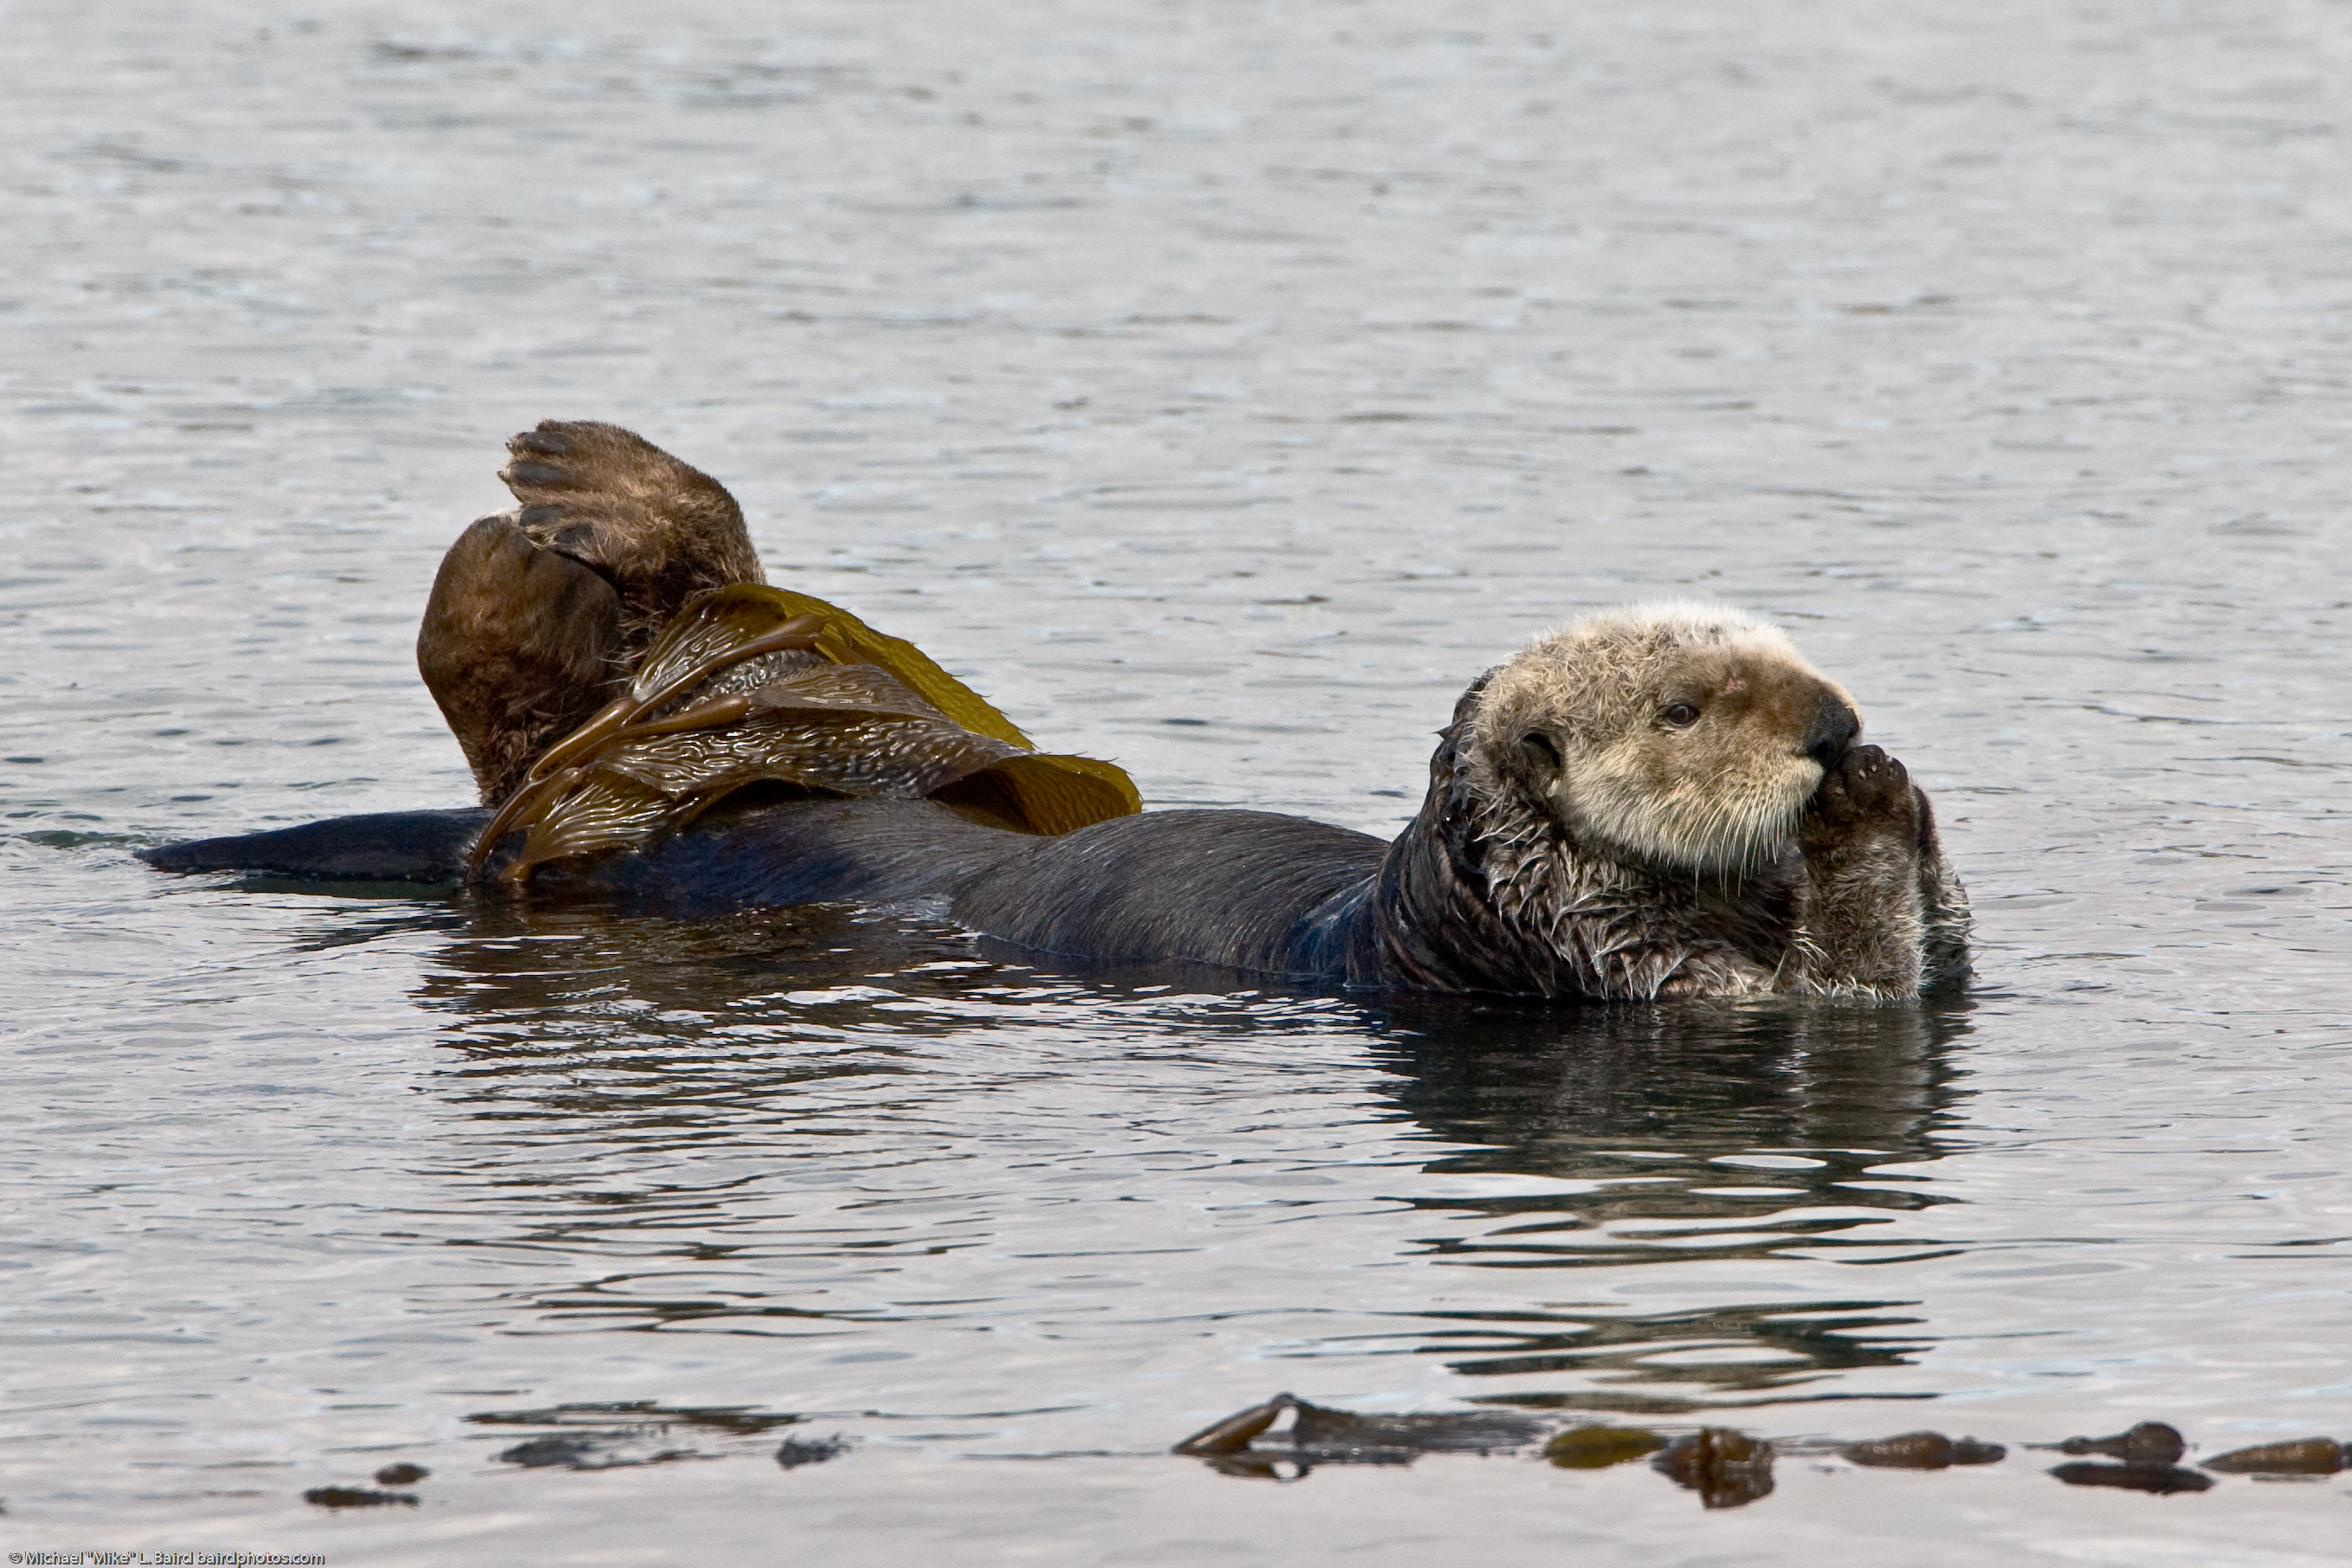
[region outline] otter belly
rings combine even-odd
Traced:
[[[533,884],[550,891],[567,883],[622,893],[676,913],[822,903],[854,903],[882,906],[954,897],[957,892],[1040,842],[1031,835],[973,822],[946,805],[925,800],[821,799],[794,800],[713,813],[646,851],[613,854],[568,873],[558,866],[543,870]]]
[[[1344,972],[1347,940],[1388,844],[1368,835],[1296,817],[1246,810],[1202,810],[1156,812],[1111,820],[1053,839],[1039,840],[957,892],[950,907],[956,919],[978,931],[1034,949],[1107,962],[1194,962],[1270,974],[1337,977]]]
[[[982,935],[1036,951],[1101,963],[1191,962],[1293,977],[1340,977],[1353,920],[1388,845],[1370,836],[1291,816],[1241,810],[1176,810],[1118,818],[1058,836],[1043,837],[980,825],[933,801],[825,800],[786,801],[703,822],[644,853],[612,857],[583,879],[679,910],[842,901],[883,905],[938,900],[953,920]]]

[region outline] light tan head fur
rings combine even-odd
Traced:
[[[1662,602],[1597,612],[1528,646],[1491,674],[1478,696],[1462,754],[1486,816],[1515,839],[1548,818],[1579,855],[1712,876],[1736,876],[1769,862],[1785,849],[1825,768],[1860,731],[1860,716],[1848,695],[1811,667],[1782,632],[1733,609],[1697,602]]]

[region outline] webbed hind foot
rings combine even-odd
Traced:
[[[509,439],[510,460],[499,476],[521,505],[516,520],[533,542],[575,559],[606,579],[620,596],[625,654],[632,663],[693,594],[730,583],[764,581],[740,509],[720,484],[622,427],[595,422],[550,420]]]
[[[477,521],[444,557],[418,636],[419,667],[466,755],[485,803],[497,805],[512,793],[541,753],[598,710],[625,681],[663,628],[695,594],[727,584],[764,580],[740,509],[722,486],[623,428],[600,423],[548,421],[509,440],[509,461],[500,475],[520,504],[517,511]]]

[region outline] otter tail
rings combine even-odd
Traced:
[[[470,848],[493,814],[488,809],[466,808],[368,814],[334,819],[273,831],[204,840],[138,851],[138,858],[163,871],[235,871],[320,881],[402,882],[454,885],[465,878]]]

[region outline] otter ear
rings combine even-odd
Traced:
[[[1500,668],[1496,666],[1483,673],[1472,682],[1458,699],[1446,729],[1441,733],[1449,738],[1463,732],[1477,706],[1478,700]]]

